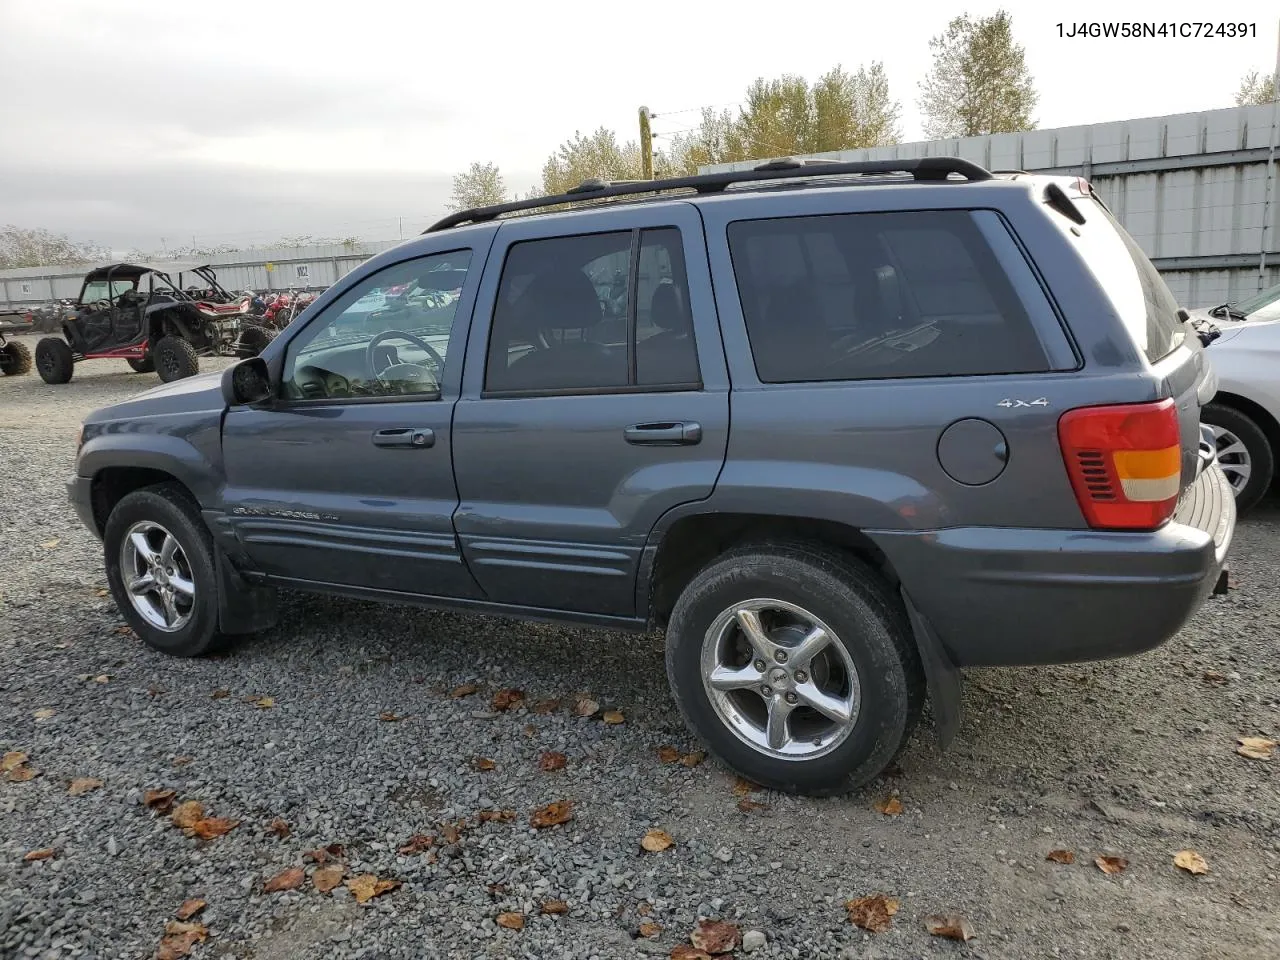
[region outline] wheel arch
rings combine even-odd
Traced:
[[[1278,460],[1280,460],[1280,422],[1262,405],[1240,394],[1229,391],[1219,390],[1210,403],[1231,408],[1247,416],[1255,422],[1266,436]]]
[[[104,467],[93,474],[90,490],[93,519],[97,534],[101,537],[105,529],[108,518],[115,507],[125,496],[138,490],[163,484],[168,484],[177,487],[198,506],[199,502],[189,487],[171,472],[151,466],[119,465]]]

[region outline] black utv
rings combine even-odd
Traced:
[[[210,266],[184,263],[144,264],[116,263],[95,268],[86,274],[77,303],[61,321],[62,337],[45,337],[36,346],[35,365],[45,383],[66,384],[72,377],[74,364],[82,359],[123,358],[135,372],[155,372],[166,382],[197,374],[200,356],[256,356],[274,335],[261,325],[251,323],[249,297],[235,297],[220,285]],[[188,289],[182,288],[184,277],[192,281]]]

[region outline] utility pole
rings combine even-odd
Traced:
[[[642,179],[653,180],[653,169],[652,136],[650,128],[650,114],[647,107],[641,106],[639,111],[640,144],[642,168],[641,175]]]

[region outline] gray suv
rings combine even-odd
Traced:
[[[178,656],[200,655],[221,636],[249,633],[274,623],[277,587],[639,631],[666,629],[666,666],[676,702],[704,745],[743,775],[773,788],[818,794],[844,791],[877,775],[902,747],[929,696],[944,743],[957,727],[962,667],[1056,663],[1134,654],[1167,640],[1224,580],[1235,508],[1199,414],[1216,389],[1202,346],[1151,264],[1084,181],[995,175],[961,159],[932,158],[819,166],[785,161],[748,171],[641,183],[587,183],[569,194],[462,212],[369,261],[332,287],[261,353],[221,373],[163,386],[88,417],[69,492],[85,524],[103,538],[109,585],[124,617],[151,647]]]

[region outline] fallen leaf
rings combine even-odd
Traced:
[[[263,886],[262,893],[270,893],[294,890],[301,886],[305,878],[305,870],[300,867],[294,867],[285,870],[268,880]]]
[[[740,776],[735,779],[732,791],[735,796],[744,797],[751,793],[757,792],[762,788],[758,785]]]
[[[240,821],[227,818],[214,817],[201,819],[192,825],[191,833],[199,839],[208,840],[224,835],[239,825]]]
[[[7,772],[17,767],[26,763],[29,758],[26,753],[19,751],[11,751],[4,754],[0,759],[0,772]]]
[[[845,904],[850,921],[856,926],[873,933],[882,933],[890,928],[893,917],[899,909],[900,901],[880,893],[852,900]]]
[[[458,699],[470,696],[478,692],[478,686],[474,683],[465,683],[451,690],[449,695],[451,698]]]
[[[372,874],[363,874],[347,880],[343,884],[351,890],[356,902],[362,904],[385,893],[395,890],[401,885],[399,880],[381,879]]]
[[[1209,872],[1208,864],[1200,854],[1192,850],[1182,850],[1175,855],[1173,859],[1175,866],[1189,873],[1197,875]]]
[[[553,772],[563,769],[567,763],[567,758],[565,754],[554,751],[547,751],[540,756],[539,763],[540,769],[545,772]]]
[[[540,905],[540,912],[547,915],[558,915],[567,913],[569,909],[569,905],[564,900],[545,900]]]
[[[493,710],[501,712],[509,710],[523,702],[524,698],[524,692],[518,689],[503,689],[496,692],[492,699],[491,705]]]
[[[447,823],[442,825],[441,830],[441,836],[447,844],[455,844],[459,842],[463,831],[465,828],[465,821],[460,821],[457,823]]]
[[[904,808],[899,798],[891,796],[884,800],[878,801],[874,804],[874,808],[883,815],[894,817],[902,815]]]
[[[321,893],[328,893],[340,885],[345,874],[345,868],[340,864],[317,868],[313,873],[311,878],[314,886]]]
[[[260,709],[269,709],[275,707],[275,702],[273,698],[268,696],[262,696],[249,701]]]
[[[522,729],[524,734],[529,737],[533,737],[536,732],[536,727],[532,724],[526,724]]]
[[[1217,671],[1210,670],[1203,673],[1202,678],[1204,682],[1216,685],[1221,685],[1225,684],[1230,680],[1227,676]]]
[[[509,885],[501,882],[486,884],[486,890],[492,897],[496,898],[504,896],[509,892]]]
[[[44,549],[51,550],[57,547],[61,541],[58,537],[44,542],[41,545]]]
[[[383,722],[398,722],[404,720],[405,716],[398,715],[393,712],[387,711],[379,713],[377,719]]]
[[[33,712],[33,717],[38,720],[51,718],[56,714],[56,710],[49,708],[41,708]]]
[[[1046,856],[1046,860],[1065,865],[1072,865],[1075,861],[1075,854],[1071,851],[1063,849],[1056,849],[1049,852]]]
[[[486,772],[494,770],[497,764],[491,759],[483,757],[476,757],[473,761],[473,766],[477,771]]]
[[[398,853],[403,856],[412,856],[417,855],[425,851],[434,845],[436,839],[434,835],[424,834],[415,834],[410,837],[408,841],[398,849]]]
[[[1266,761],[1270,760],[1277,745],[1276,741],[1260,737],[1245,737],[1236,739],[1239,745],[1235,752],[1240,755],[1248,758]]]
[[[652,904],[647,901],[642,901],[637,905],[636,910],[637,914],[643,916],[649,916],[652,912]]]
[[[119,635],[128,636],[134,636],[135,634],[132,628],[127,625],[119,625],[114,628],[114,632]]]
[[[57,852],[55,848],[43,848],[45,849],[34,850],[25,854],[23,858],[24,862],[34,862],[41,861],[53,858]]]
[[[183,829],[191,829],[200,820],[204,817],[204,807],[200,802],[192,800],[181,803],[174,809],[171,815],[172,824]]]
[[[176,790],[148,789],[144,794],[144,805],[148,808],[163,814],[169,811],[176,797]]]
[[[12,782],[26,782],[32,780],[38,775],[38,771],[24,764],[23,764],[6,771],[5,778]]]
[[[71,781],[67,791],[69,795],[77,797],[102,787],[105,783],[100,779],[89,777],[84,777],[80,778],[76,778]]]
[[[514,912],[505,912],[497,915],[496,922],[499,926],[513,930],[522,930],[525,924],[525,920],[522,914]]]
[[[651,921],[642,921],[638,927],[638,931],[641,937],[648,938],[652,938],[661,933],[663,929],[661,925]]]
[[[703,950],[686,944],[676,944],[669,955],[670,960],[713,960],[710,954]]]
[[[679,763],[687,768],[692,768],[702,763],[706,755],[704,751],[694,751],[680,758]]]
[[[925,918],[925,926],[929,934],[966,942],[975,936],[972,926],[965,917],[957,914],[950,915],[932,915]]]
[[[516,810],[486,810],[478,812],[477,816],[480,823],[493,822],[510,822],[515,820],[517,815]]]
[[[1112,856],[1097,856],[1094,861],[1097,866],[1104,874],[1111,875],[1115,875],[1124,871],[1128,865],[1129,861],[1125,858]]]
[[[621,710],[614,709],[605,712],[602,716],[603,722],[610,725],[618,725],[625,722],[625,716]]]
[[[277,817],[270,822],[267,827],[267,831],[272,833],[281,839],[287,838],[291,833],[291,827],[289,823],[281,818]]]
[[[648,852],[660,852],[666,850],[674,844],[673,838],[665,831],[655,828],[647,831],[640,842],[641,847]]]
[[[109,590],[105,588],[98,588],[94,590],[97,597],[104,597],[109,596]]]
[[[559,709],[561,705],[561,700],[557,698],[539,699],[531,706],[531,712],[538,715],[547,715],[552,713]]]
[[[657,755],[660,762],[666,764],[674,763],[680,760],[681,754],[675,747],[667,745],[658,748]]]
[[[739,928],[735,925],[724,921],[704,920],[699,922],[697,927],[690,935],[690,940],[694,947],[712,955],[728,953],[741,944]]]
[[[211,699],[224,699],[230,697],[231,691],[227,689],[216,689],[211,694]]]
[[[737,808],[740,812],[748,813],[760,811],[766,811],[770,809],[770,805],[747,798],[743,798],[738,801]]]
[[[542,829],[568,822],[572,819],[572,801],[556,801],[534,811],[530,817],[530,825],[537,829]]]
[[[208,934],[207,929],[203,924],[196,922],[189,923],[170,921],[165,928],[165,933],[155,955],[155,960],[179,960],[188,956],[195,945],[207,939]]]
[[[95,683],[104,684],[109,682],[111,678],[110,675],[103,674],[95,676],[93,679]]]
[[[599,711],[600,707],[598,702],[589,698],[584,697],[576,700],[573,711],[576,716],[585,718],[590,717]]]
[[[207,903],[204,899],[193,898],[183,902],[178,909],[175,914],[176,919],[180,921],[187,921],[201,912],[207,907]]]
[[[334,843],[323,847],[318,848],[308,851],[303,854],[303,860],[316,863],[317,865],[326,863],[332,860],[343,857],[344,852],[344,848],[342,844]]]
[[[171,761],[173,766],[183,766],[192,762],[194,758],[191,756],[177,756]]]

